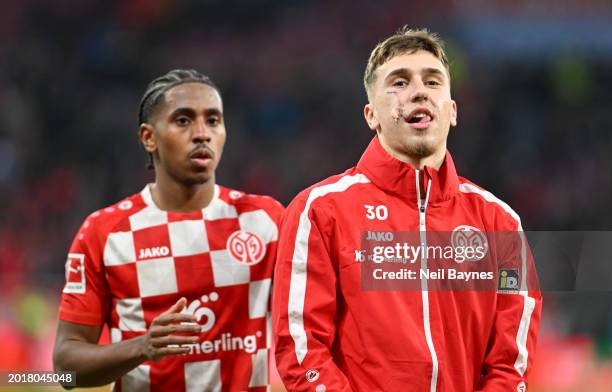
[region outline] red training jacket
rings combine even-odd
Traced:
[[[375,136],[356,166],[339,175],[333,176],[301,192],[290,204],[282,220],[274,283],[273,316],[278,371],[289,391],[523,391],[527,390],[527,376],[533,361],[541,310],[541,296],[538,289],[526,289],[525,276],[534,270],[527,265],[526,256],[529,252],[518,215],[506,204],[485,190],[458,176],[449,152],[439,171],[427,167],[420,171],[390,156]],[[418,231],[426,242],[424,233],[434,231],[452,231],[464,226],[483,232],[512,232],[521,242],[520,275],[523,283],[517,291],[494,290],[467,291],[429,290],[426,282],[417,290],[364,290],[362,286],[363,261],[358,258],[363,232]],[[427,267],[427,259],[421,258],[421,267]]]

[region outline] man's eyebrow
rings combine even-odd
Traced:
[[[398,76],[402,76],[409,77],[412,75],[412,71],[407,68],[399,68],[392,71],[386,76],[384,80],[387,81],[392,78]]]
[[[207,116],[213,116],[211,115],[222,116],[223,114],[223,113],[220,109],[216,108],[205,109],[204,114]]]
[[[189,107],[180,107],[173,110],[170,115],[173,117],[180,115],[194,116],[196,111]]]
[[[443,71],[437,68],[427,67],[429,68],[426,68],[422,69],[422,73],[425,74],[439,76],[444,76],[445,74]]]
[[[170,115],[173,117],[181,115],[193,116],[192,117],[197,115],[196,111],[193,108],[189,107],[180,107],[173,110]],[[221,110],[217,108],[209,108],[204,111],[204,114],[207,116],[215,115],[222,116],[222,113],[223,114]]]
[[[412,77],[413,71],[407,68],[399,68],[392,71],[385,77],[385,82],[392,78],[398,76],[408,77],[406,78]],[[419,72],[425,75],[432,75],[437,76],[444,77],[445,73],[441,70],[437,68],[432,67],[428,67],[420,70]]]

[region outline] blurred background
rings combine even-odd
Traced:
[[[67,249],[83,219],[91,212],[141,190],[154,176],[145,168],[146,156],[137,140],[137,108],[147,82],[175,67],[194,68],[212,77],[221,90],[224,101],[228,141],[217,177],[220,184],[254,193],[270,194],[287,204],[296,193],[315,182],[354,166],[372,136],[361,114],[366,100],[361,78],[371,49],[405,23],[441,33],[452,61],[453,94],[459,108],[459,126],[451,131],[449,146],[460,174],[489,190],[511,205],[522,217],[526,230],[612,230],[612,2],[605,0],[525,0],[333,1],[173,1],[167,0],[81,1],[3,0],[0,13],[0,369],[49,370]],[[612,291],[585,292],[545,292],[543,317],[535,368],[531,376],[530,391],[612,391]],[[275,390],[282,390],[277,378]]]

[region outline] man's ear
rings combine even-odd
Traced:
[[[380,129],[380,123],[377,117],[377,114],[373,107],[371,103],[369,103],[365,105],[364,110],[364,115],[366,122],[367,122],[370,129],[378,132]]]
[[[458,113],[457,109],[457,105],[455,101],[453,100],[451,100],[451,104],[450,121],[451,126],[453,126],[453,127],[457,125],[457,113]]]
[[[141,142],[145,149],[149,153],[153,153],[157,150],[157,146],[156,141],[154,129],[152,125],[147,123],[142,123],[139,128],[138,136]]]

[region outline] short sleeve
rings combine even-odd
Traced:
[[[67,256],[65,267],[65,284],[62,295],[59,313],[59,318],[65,321],[89,325],[101,325],[105,323],[110,305],[110,297],[103,266],[101,248],[99,244],[99,240],[95,226],[94,219],[90,216],[83,224],[73,241]]]

